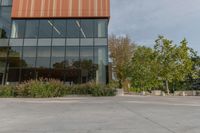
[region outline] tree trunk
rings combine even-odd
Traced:
[[[121,90],[122,86],[122,80],[119,80],[119,87]]]
[[[165,81],[166,86],[166,90],[168,95],[170,94],[169,87],[168,80]]]

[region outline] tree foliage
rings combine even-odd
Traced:
[[[150,90],[148,89],[158,88],[161,84],[162,82],[158,80],[158,72],[157,74],[158,68],[156,59],[156,55],[153,49],[142,46],[138,46],[136,50],[133,57],[132,62],[131,69],[132,69],[131,73],[132,85],[136,88],[140,88],[144,90]]]
[[[138,88],[144,90],[160,89],[165,90],[169,93],[173,86],[178,86],[184,88],[191,86],[193,79],[199,78],[200,74],[200,58],[197,53],[192,49],[188,47],[188,43],[186,39],[183,39],[178,45],[173,43],[174,42],[168,39],[163,36],[159,36],[156,40],[153,48],[142,46],[135,46],[128,37],[117,37],[113,34],[109,39],[109,43],[110,55],[112,59],[113,63],[113,70],[121,86],[127,78],[131,79],[131,84],[133,88]]]
[[[190,49],[186,40],[187,39],[183,39],[178,46],[172,42],[173,41],[167,39],[162,36],[159,36],[154,47],[157,57],[158,71],[158,76],[161,80],[165,81],[165,87],[167,92],[169,93],[169,89],[168,84],[177,81],[184,81],[189,73],[192,73],[192,69],[193,63],[191,59],[190,53]]]
[[[131,60],[133,56],[135,44],[131,42],[131,39],[127,36],[123,37],[123,36],[118,37],[115,35],[111,35],[109,38],[109,46],[110,56],[112,60],[113,66],[113,71],[115,75],[115,76],[118,80],[121,88],[123,83],[129,76],[129,70]]]

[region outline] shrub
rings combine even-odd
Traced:
[[[103,87],[99,85],[100,86],[95,86],[97,87],[93,88],[92,92],[92,96],[115,96],[116,94],[116,89],[108,88],[104,86],[105,87]]]
[[[131,88],[130,87],[129,92],[134,92],[139,93],[143,91],[145,89],[139,88]]]
[[[7,85],[5,86],[0,86],[0,97],[14,97],[14,87],[12,86]]]
[[[63,96],[67,93],[67,89],[65,87],[64,83],[56,80],[45,80],[41,79],[39,80],[32,80],[25,82],[21,84],[16,87],[16,92],[17,96],[22,97],[34,97],[38,98],[51,97],[59,97]]]
[[[108,87],[109,86],[105,86],[97,84],[93,82],[88,83],[84,84],[76,85],[68,86],[70,85],[65,85],[63,82],[51,79],[49,80],[43,79],[39,79],[41,80],[32,80],[24,82],[14,87],[10,86],[3,86],[1,90],[0,91],[0,96],[3,97],[21,97],[40,98],[59,97],[61,97],[69,95],[82,95],[101,96],[115,96],[116,92],[116,90]]]

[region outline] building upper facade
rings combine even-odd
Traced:
[[[12,17],[13,18],[109,18],[110,16],[110,0],[13,0]]]

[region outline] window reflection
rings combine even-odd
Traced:
[[[39,33],[39,37],[42,38],[51,38],[52,36],[53,23],[52,20],[40,20]]]
[[[107,30],[108,20],[107,19],[103,20],[99,19],[98,21],[98,18],[95,22],[95,27],[94,25],[95,29],[95,37],[100,38],[102,38],[105,37],[103,38],[107,37]]]
[[[54,20],[53,23],[53,37],[57,38],[61,38],[66,37],[66,33],[67,29],[66,24],[66,20]]]
[[[25,30],[24,32],[25,28],[25,20],[14,20],[12,24],[12,27],[11,38],[24,38],[24,34]]]
[[[94,75],[94,71],[95,67],[93,63],[93,47],[81,47],[80,50],[80,56],[81,62],[80,60],[81,72],[81,82],[84,83],[88,82],[92,80],[93,80]]]
[[[108,55],[107,47],[95,47],[95,64],[99,67],[97,67],[98,69],[96,71],[96,80],[97,82],[105,84],[106,82],[106,70],[107,72],[106,68],[108,64],[108,58],[106,57],[108,57],[107,53]]]
[[[107,25],[108,21],[103,19],[96,20],[84,19],[72,19],[68,20],[64,19],[48,20],[45,19],[41,20],[37,20],[35,19],[33,20],[13,20],[12,31],[12,35],[8,46],[8,40],[5,36],[5,33],[0,32],[0,37],[4,36],[4,39],[0,39],[0,75],[4,67],[5,68],[6,61],[8,61],[8,76],[9,81],[23,81],[31,79],[46,78],[53,78],[61,80],[66,82],[77,83],[85,83],[96,79],[97,82],[102,83],[106,83],[106,77],[108,61],[107,38]],[[2,21],[0,21],[0,28],[2,28]],[[26,21],[26,30],[24,29],[25,25],[25,21]],[[2,20],[1,17],[1,11],[0,14],[0,20]],[[8,48],[5,47],[9,47],[9,55],[8,52]],[[13,72],[14,76],[11,78]],[[1,76],[0,79],[1,82]]]
[[[25,64],[25,63],[22,59],[22,47],[11,47],[9,51],[9,55],[8,60],[9,67],[20,67],[21,63]]]
[[[65,58],[65,47],[52,47],[52,54],[51,63],[51,67],[55,69],[60,69],[65,67],[65,60],[64,62]]]
[[[30,67],[35,67],[36,55],[36,47],[24,47],[23,50],[23,59],[26,63],[26,66],[21,66],[25,68],[25,67],[32,68]]]
[[[78,20],[67,20],[67,37],[72,38],[79,38],[80,25],[80,21]]]
[[[80,67],[79,50],[79,47],[67,47],[66,50],[66,82],[79,83],[81,82],[80,79],[81,72]]]
[[[9,38],[10,34],[11,19],[10,17],[11,15],[11,7],[0,7],[0,38]]]
[[[89,38],[93,37],[93,26],[94,28],[93,24],[93,20],[81,20],[81,26],[79,27],[81,32],[80,33],[82,38]]]
[[[39,24],[39,20],[27,20],[26,25],[25,39],[26,38],[37,38],[38,36],[38,30]]]
[[[25,68],[21,69],[21,79],[20,77],[21,82],[27,81],[33,79],[33,81],[36,77],[35,73],[35,69],[33,68],[28,68],[24,69]]]
[[[37,56],[37,60],[36,67],[43,68],[49,68],[50,62],[50,53],[51,47],[38,47]]]

